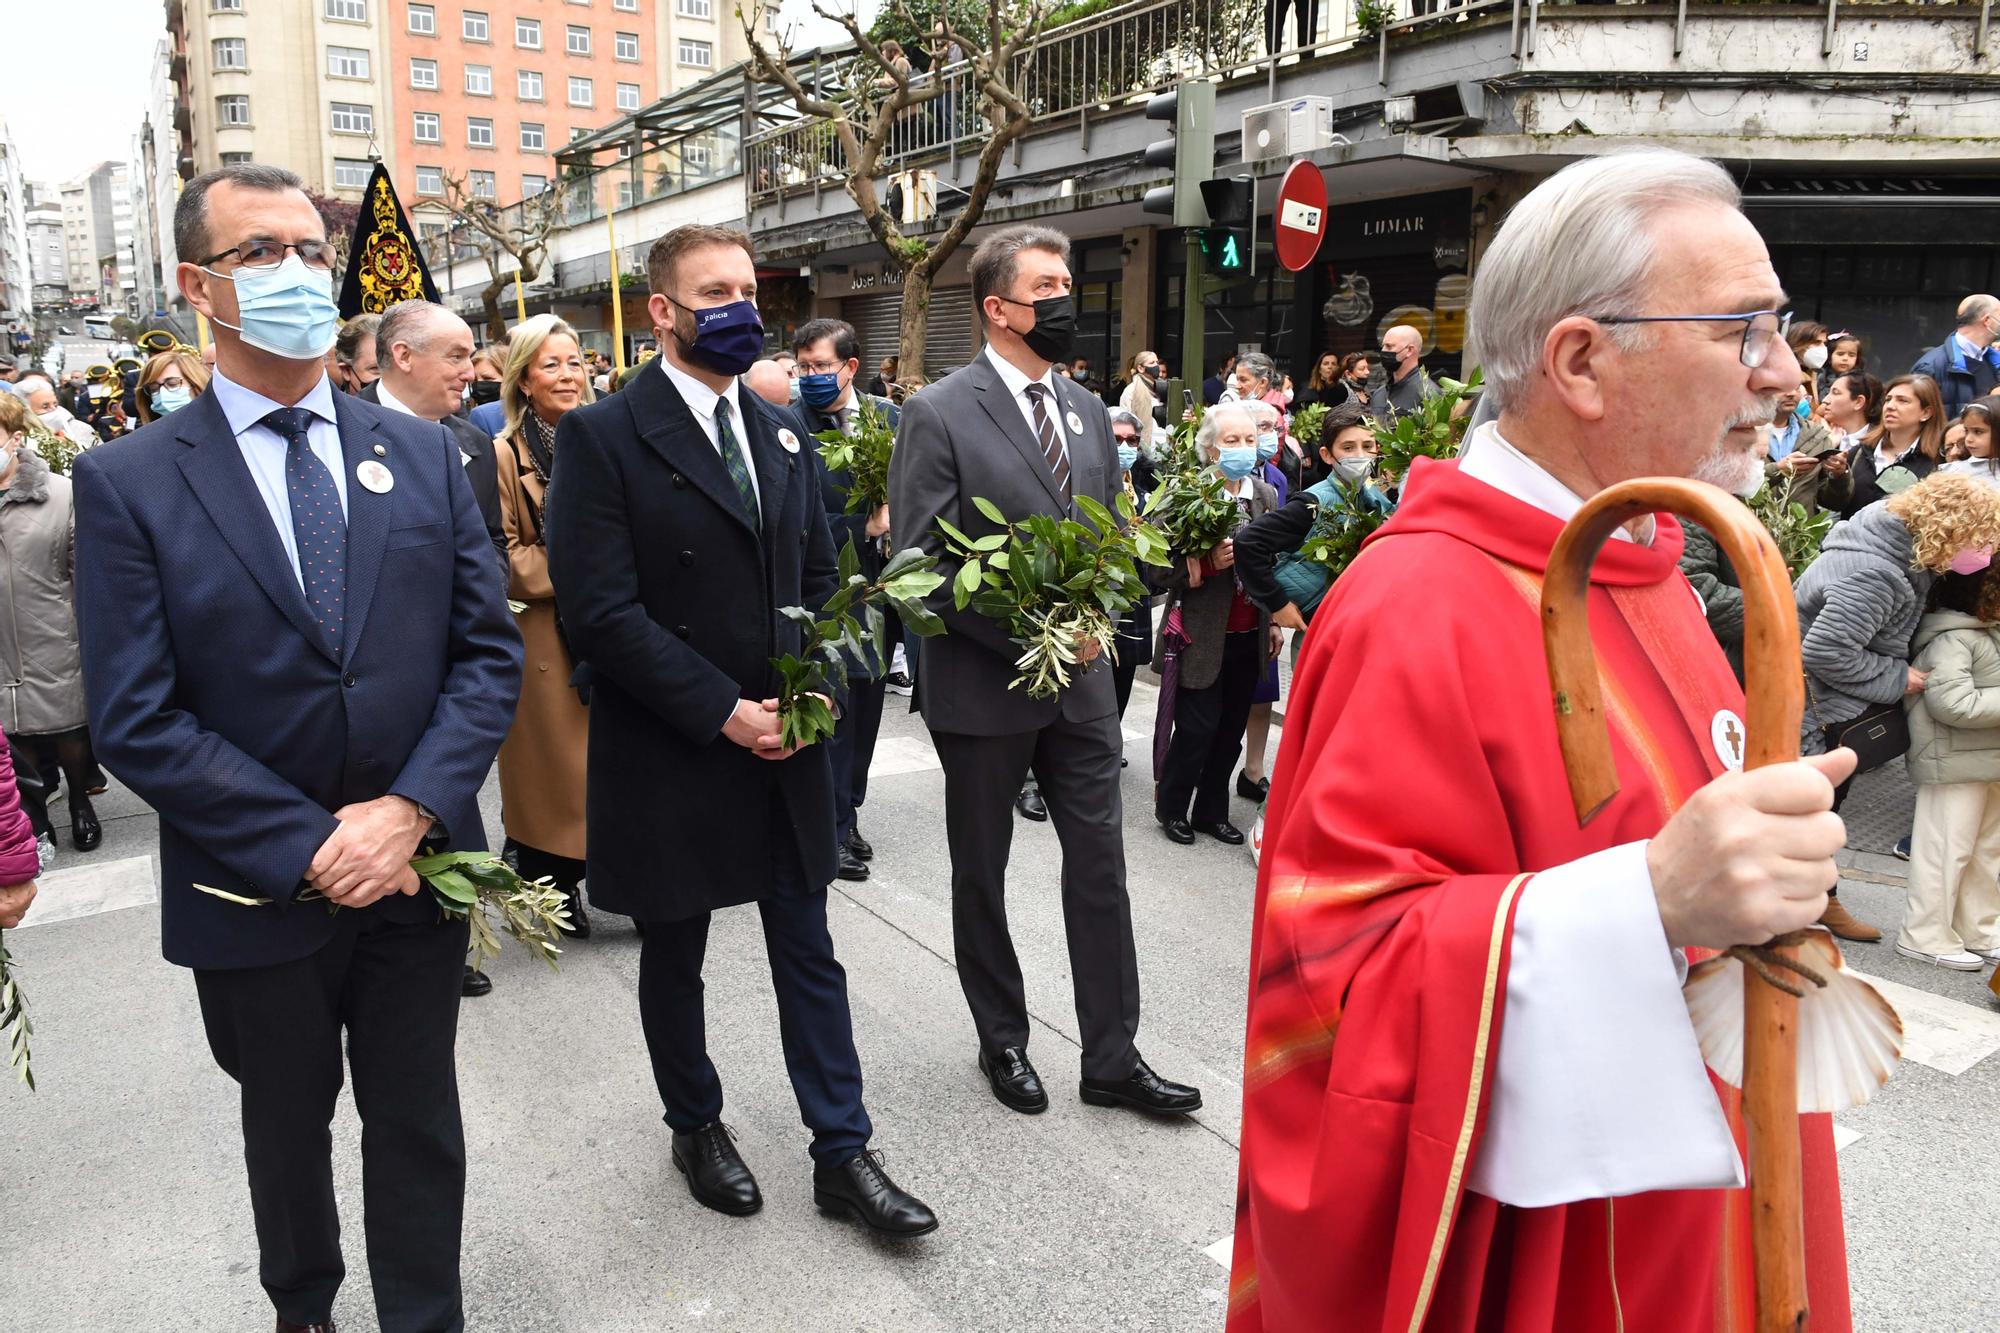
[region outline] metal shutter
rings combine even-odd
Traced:
[[[932,290],[926,353],[926,379],[935,380],[947,371],[961,367],[971,359],[977,347],[973,324],[975,318],[969,285]],[[897,291],[843,299],[841,317],[856,328],[861,345],[861,362],[869,375],[884,357],[896,354],[900,345],[902,294]]]
[[[902,300],[900,291],[847,298],[842,302],[842,318],[855,327],[860,341],[861,378],[865,382],[873,377],[882,359],[898,353],[900,341],[900,312]]]

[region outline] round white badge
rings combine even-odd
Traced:
[[[358,465],[356,475],[362,486],[373,493],[380,494],[387,493],[393,488],[394,480],[390,470],[383,464],[372,459],[364,461]]]
[[[1083,421],[1075,411],[1070,411],[1066,417],[1066,423],[1072,432],[1080,435],[1083,430]]]
[[[1734,771],[1740,771],[1744,768],[1746,733],[1742,719],[1733,711],[1725,709],[1716,713],[1711,723],[1711,739],[1716,754],[1725,767]]]
[[[787,452],[796,454],[800,448],[800,442],[795,433],[788,429],[781,429],[778,437],[781,445]]]

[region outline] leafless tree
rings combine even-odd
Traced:
[[[486,262],[491,277],[480,293],[489,339],[505,338],[506,326],[501,297],[516,280],[524,286],[537,280],[545,264],[552,234],[564,224],[563,189],[557,184],[506,208],[472,193],[464,175],[443,175],[445,204],[453,219],[447,235],[471,244]]]
[[[936,275],[981,218],[1000,171],[1005,150],[1031,126],[1033,113],[1019,86],[1028,56],[1038,44],[1049,9],[1047,0],[985,0],[983,32],[954,19],[947,4],[929,26],[931,70],[918,75],[890,60],[853,13],[828,8],[814,0],[814,13],[844,28],[859,50],[843,88],[832,92],[808,87],[791,66],[787,50],[762,38],[764,3],[739,11],[757,79],[782,86],[801,114],[825,124],[840,152],[845,190],[900,277],[903,291],[898,373],[905,382],[922,381],[931,291]],[[887,205],[879,177],[896,150],[899,127],[913,123],[912,111],[945,95],[945,59],[954,46],[963,61],[969,108],[947,107],[948,117],[967,109],[987,121],[967,198],[942,232],[934,238],[910,234]],[[894,0],[893,11],[911,31],[926,30],[902,0]]]

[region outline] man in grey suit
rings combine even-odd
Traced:
[[[1054,700],[1038,700],[1010,687],[1019,650],[997,620],[951,607],[949,578],[933,601],[950,632],[926,644],[916,697],[945,772],[956,960],[979,1040],[978,1062],[998,1101],[1025,1114],[1047,1109],[1047,1094],[1026,1053],[1029,1028],[1021,973],[1003,906],[1014,800],[1032,763],[1064,853],[1061,892],[1083,1051],[1081,1095],[1087,1103],[1173,1114],[1200,1109],[1199,1090],[1160,1079],[1135,1049],[1140,999],[1122,840],[1119,728],[1112,672],[1095,660]],[[905,402],[890,470],[890,508],[899,545],[915,544],[943,557],[940,517],[974,538],[999,530],[972,503],[983,497],[1013,521],[1037,513],[1070,516],[1079,494],[1112,506],[1121,481],[1108,414],[1086,389],[1051,371],[1070,358],[1075,319],[1067,237],[1049,228],[1022,225],[997,232],[982,242],[970,263],[971,290],[988,338],[982,355]]]

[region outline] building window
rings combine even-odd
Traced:
[[[239,13],[243,12],[243,0],[210,0],[210,12],[228,12]]]
[[[568,80],[568,104],[572,106],[585,107],[594,107],[594,87],[591,79],[579,76],[570,76]]]
[[[425,58],[412,58],[410,64],[410,85],[413,89],[434,90],[438,89],[438,66],[436,60]]]
[[[542,44],[541,25],[538,19],[516,18],[515,41],[517,47],[537,50],[541,49]]]
[[[372,173],[372,161],[336,158],[334,162],[334,188],[360,189],[365,187]]]
[[[638,111],[641,105],[640,85],[620,82],[616,86],[616,106],[619,111]]]
[[[411,34],[435,36],[437,32],[435,10],[434,6],[427,4],[411,4],[408,9],[407,29]]]
[[[415,112],[413,118],[413,138],[415,142],[436,144],[441,143],[441,120],[438,112]]]
[[[222,38],[212,41],[213,68],[218,71],[247,69],[247,44],[244,38]]]
[[[591,33],[590,28],[576,25],[567,25],[566,30],[566,51],[570,54],[587,56],[591,54]]]
[[[697,68],[711,68],[713,63],[713,45],[709,42],[683,38],[678,41],[677,56],[679,64]]]
[[[491,171],[473,170],[468,173],[469,192],[473,197],[486,200],[493,200],[497,198],[497,181],[495,173]]]
[[[469,146],[489,148],[494,146],[493,120],[489,118],[467,118],[467,142]]]
[[[522,70],[517,72],[517,95],[520,100],[538,102],[544,100],[544,87],[542,74],[538,71]]]
[[[618,32],[614,34],[614,58],[621,61],[638,61],[640,57],[639,36],[633,33]]]
[[[226,166],[249,165],[252,161],[253,155],[248,152],[224,152],[220,154],[220,164]]]
[[[574,143],[584,138],[594,131],[586,127],[572,127],[569,133],[569,142]]]
[[[545,192],[548,187],[548,181],[546,176],[538,174],[523,174],[522,179],[522,195],[524,199]]]
[[[535,152],[545,151],[545,128],[543,124],[523,122],[520,127],[520,146],[522,151]]]
[[[617,181],[617,209],[623,209],[631,207],[634,201],[633,190],[633,182],[628,179]]]
[[[370,78],[370,54],[366,49],[335,46],[329,46],[328,51],[327,72],[330,77],[364,79]]]
[[[367,0],[324,0],[323,14],[327,20],[361,23],[367,23]]]
[[[462,35],[465,40],[485,42],[489,40],[489,23],[488,16],[485,12],[466,10],[462,16]]]
[[[676,0],[676,14],[682,17],[701,19],[711,19],[713,15],[712,0]]]
[[[218,124],[222,126],[246,126],[251,124],[249,96],[240,94],[220,96],[216,100]]]
[[[492,96],[492,71],[490,67],[477,65],[466,65],[464,72],[464,87],[466,93],[475,95]]]
[[[432,166],[417,166],[416,171],[416,194],[423,195],[440,196],[444,193],[441,167]]]
[[[373,117],[372,108],[366,105],[335,102],[331,104],[331,129],[332,133],[355,134],[373,134]]]
[[[639,12],[639,0],[612,0],[612,7],[616,10],[626,12]]]

